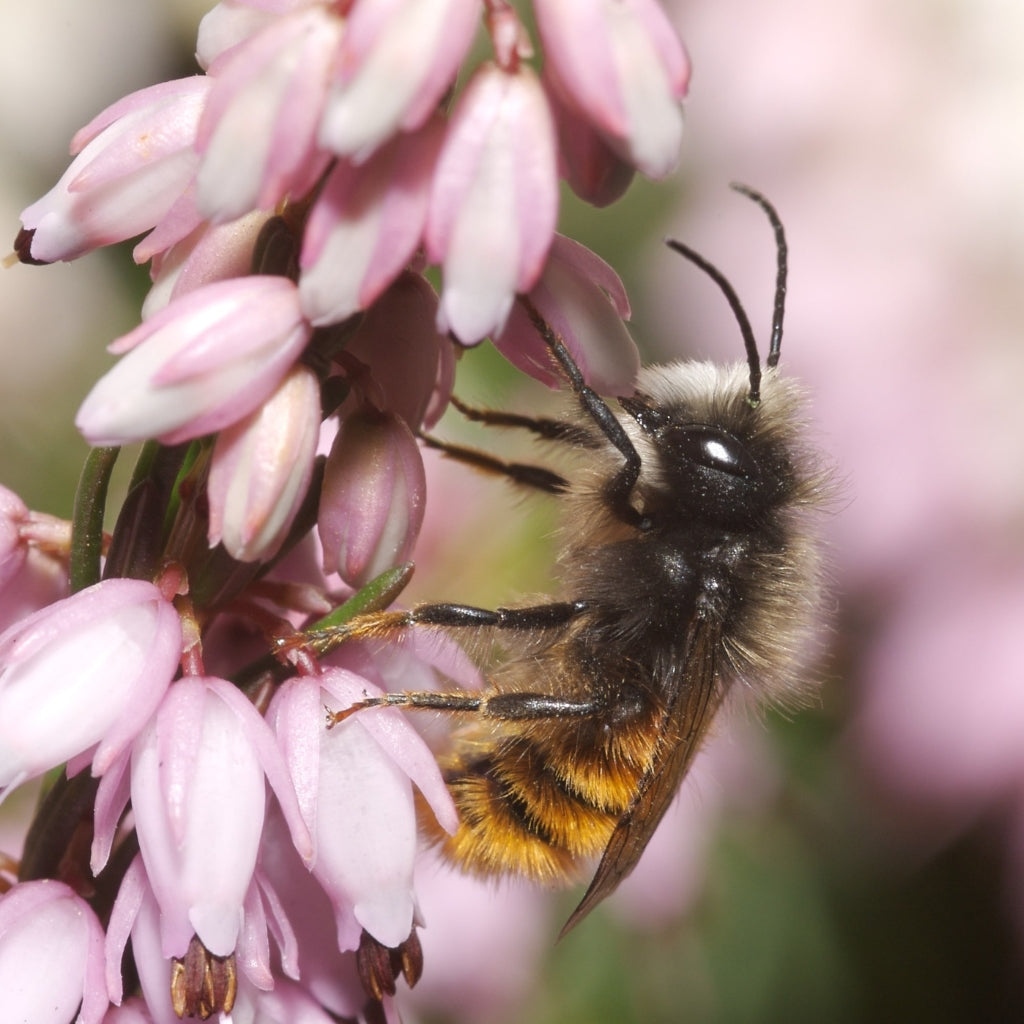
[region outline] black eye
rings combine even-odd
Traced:
[[[692,462],[708,469],[742,478],[752,478],[758,475],[757,467],[746,448],[732,436],[712,427],[690,426],[677,430],[673,445],[679,453]]]

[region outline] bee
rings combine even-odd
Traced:
[[[777,270],[769,352],[763,369],[750,322],[732,286],[716,267],[681,242],[667,244],[711,277],[729,302],[741,332],[747,360],[732,366],[687,361],[641,369],[634,395],[606,399],[590,388],[563,342],[526,299],[519,297],[573,394],[562,419],[534,418],[458,405],[465,414],[488,425],[527,430],[541,440],[577,453],[579,466],[567,476],[428,438],[426,443],[457,459],[506,475],[520,485],[555,495],[564,509],[558,572],[562,591],[557,600],[493,609],[439,602],[357,616],[344,625],[302,634],[308,649],[322,655],[346,640],[391,638],[414,626],[440,629],[458,637],[498,635],[506,654],[479,692],[405,692],[372,697],[328,716],[332,724],[371,707],[423,709],[463,716],[466,722],[440,766],[461,818],[457,833],[434,835],[449,860],[477,876],[519,875],[561,884],[578,876],[579,865],[600,857],[595,875],[561,934],[574,927],[632,871],[677,792],[727,695],[738,686],[771,702],[797,693],[800,657],[819,595],[819,552],[808,518],[822,503],[824,476],[802,440],[800,388],[778,375],[788,260],[784,229],[775,208],[754,189],[733,185],[763,209],[775,233]]]

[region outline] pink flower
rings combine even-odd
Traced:
[[[424,515],[425,477],[418,446],[408,427],[398,416],[367,409],[350,415],[342,425],[327,460],[321,496],[318,528],[324,551],[325,573],[337,572],[350,586],[362,585],[385,570],[404,561],[412,551]]]
[[[175,958],[187,965],[184,972],[174,971],[164,945],[164,918],[141,857],[137,855],[126,870],[111,913],[106,938],[106,981],[112,1001],[120,1004],[125,986],[121,968],[127,942],[131,938],[131,954],[146,1004],[155,1024],[175,1024],[179,1017],[174,1004],[184,1007],[188,1018],[212,1016],[230,1002],[230,986],[225,984],[229,958],[220,958],[219,965],[196,938],[191,939],[183,956]],[[264,884],[260,872],[256,872],[260,882],[250,885],[244,909],[245,919],[232,960],[239,994],[243,988],[271,989],[277,981],[270,959],[269,928],[288,952],[281,955],[284,962],[293,959],[295,941],[288,922],[281,912],[277,899]],[[205,973],[205,965],[220,976],[220,985]],[[187,1009],[206,1004],[206,1013]],[[274,921],[270,922],[265,911],[269,906]],[[288,830],[282,827],[282,835],[287,844]],[[237,1019],[250,1020],[244,1013]],[[299,860],[299,870],[306,873]]]
[[[66,561],[34,547],[29,547],[26,556],[17,572],[7,580],[7,584],[0,592],[0,630],[5,629],[29,615],[68,596],[68,571]]]
[[[421,738],[400,714],[386,710],[369,712],[324,731],[322,710],[325,699],[335,710],[380,691],[361,676],[331,667],[319,677],[301,677],[287,682],[276,695],[270,716],[286,756],[315,845],[312,872],[328,894],[335,911],[339,949],[355,949],[364,929],[382,944],[394,948],[409,938],[414,918],[413,871],[418,845],[412,782],[420,788],[444,827],[452,831],[458,825],[455,811],[434,757]]]
[[[262,275],[211,283],[180,298],[110,346],[112,351],[128,353],[95,385],[81,407],[76,422],[86,439],[93,445],[116,445],[154,437],[169,445],[221,429],[249,414],[269,397],[307,343],[311,329],[301,316],[296,286],[287,278]]]
[[[283,542],[305,496],[311,479],[321,420],[319,380],[308,368],[296,365],[274,393],[257,411],[219,434],[213,452],[208,488],[210,506],[209,540],[212,547],[221,541],[232,557],[244,562],[271,558]]]
[[[472,40],[480,12],[479,0],[377,0],[373,3],[356,3],[349,14],[339,56],[338,68],[320,129],[320,142],[326,149],[361,161],[395,132],[414,130],[426,122],[453,81]]]
[[[155,1024],[155,1019],[150,1013],[144,1000],[136,996],[125,1001],[123,1005],[110,1007],[103,1019],[103,1024]]]
[[[183,956],[194,934],[212,955],[225,957],[235,950],[242,931],[262,833],[268,780],[273,787],[303,857],[311,856],[310,836],[301,820],[286,768],[266,722],[236,686],[219,679],[189,677],[174,684],[145,732],[134,743],[131,758],[131,800],[142,859],[160,909],[160,931],[164,956]]]
[[[22,542],[20,530],[29,513],[28,508],[16,494],[4,487],[0,486],[0,591],[15,576],[24,564],[27,548]]]
[[[289,9],[309,5],[320,0],[268,0],[254,4],[241,0],[224,0],[210,10],[201,20],[197,35],[196,60],[204,70],[209,68],[218,57],[257,33]]]
[[[79,153],[51,191],[23,211],[21,219],[29,238],[19,238],[18,247],[23,259],[47,262],[73,259],[97,247],[133,237],[156,225],[178,200],[195,173],[199,159],[193,148],[199,118],[211,84],[207,78],[199,76],[156,85],[132,94],[110,106],[74,137],[71,151]]]
[[[545,73],[567,107],[590,119],[613,149],[647,175],[658,179],[669,174],[677,163],[683,124],[679,101],[687,91],[690,69],[688,58],[660,3],[650,0],[535,0],[534,7],[546,58]]]
[[[361,166],[339,161],[329,175],[314,206],[304,234],[301,262],[300,295],[307,318],[317,326],[340,322],[358,310],[369,307],[410,261],[421,240],[426,220],[430,183],[442,133],[442,122],[437,118],[419,132],[397,137]]]
[[[611,267],[583,245],[557,234],[541,278],[528,296],[540,314],[561,338],[589,384],[602,394],[631,395],[640,365],[639,353],[622,320],[630,316],[630,307],[621,281]],[[562,382],[544,342],[522,306],[517,303],[510,314],[506,328],[495,340],[495,344],[514,365],[549,386],[558,386]]]
[[[288,838],[287,828],[277,807],[270,804],[260,857],[260,868],[281,900],[283,910],[294,927],[295,949],[282,951],[282,961],[291,962],[293,955],[295,970],[288,973],[299,976],[302,987],[338,1019],[356,1019],[366,999],[358,978],[354,953],[338,949],[338,927],[332,906],[323,888],[297,855]],[[295,680],[285,683],[269,714],[286,756],[291,762],[297,753],[291,746],[292,741],[302,744],[303,697],[292,691]],[[326,738],[321,706],[308,710],[315,718],[307,718],[309,747],[315,754],[322,738]],[[295,779],[303,802],[307,784],[315,786],[319,773],[317,762],[310,760],[308,766],[312,774],[304,780]],[[292,729],[299,731],[298,737],[290,738]],[[301,771],[297,764],[292,764],[292,771]],[[298,754],[300,763],[306,755]]]
[[[113,579],[95,585],[24,618],[0,636],[0,786],[13,787],[73,758],[92,760],[93,774],[101,776],[140,730],[161,699],[178,666],[182,640],[179,616],[154,585],[141,580]],[[71,770],[80,769],[85,763],[80,760]]]
[[[428,257],[443,265],[444,281],[439,318],[440,329],[452,331],[463,343],[470,344],[503,328],[516,292],[528,292],[539,277],[553,237],[558,203],[554,126],[547,101],[535,74],[524,64],[514,73],[487,64],[476,72],[457,105],[437,166],[426,231]]]
[[[93,910],[65,884],[54,880],[20,882],[0,897],[0,988],[4,1020],[42,1024],[99,1024],[109,1004],[104,978],[103,954],[104,936],[102,927]]]
[[[365,366],[367,381],[360,381],[376,408],[399,415],[411,428],[418,428],[424,421],[432,404],[440,404],[442,412],[450,397],[451,383],[445,388],[441,377],[445,377],[451,362],[452,345],[448,339],[438,333],[435,326],[438,304],[437,296],[430,284],[419,274],[405,271],[369,309],[345,350],[346,354]]]
[[[617,153],[598,130],[562,99],[557,87],[551,87],[549,80],[547,91],[557,128],[561,174],[577,196],[596,206],[603,207],[620,198],[630,185],[635,174],[635,166]]]
[[[254,247],[269,215],[262,211],[256,211],[235,220],[215,225],[205,222],[168,248],[152,252],[151,277],[153,284],[143,304],[142,320],[148,319],[175,299],[206,284],[221,280],[244,277],[251,272]],[[135,249],[135,259],[139,259],[141,247],[158,232],[154,232]]]
[[[198,131],[196,147],[203,157],[197,178],[198,209],[216,222],[233,219],[255,209],[270,209],[289,194],[301,196],[314,184],[326,165],[327,157],[316,150],[315,135],[326,92],[329,70],[335,59],[344,22],[319,3],[280,17],[226,53],[211,69],[214,82]]]

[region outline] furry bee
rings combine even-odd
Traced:
[[[689,769],[721,704],[737,684],[773,701],[793,694],[799,674],[797,664],[818,596],[819,556],[806,519],[822,502],[823,475],[801,439],[800,390],[778,374],[787,269],[787,244],[777,212],[763,196],[745,186],[732,186],[762,207],[774,230],[778,257],[770,350],[763,370],[750,323],[731,285],[713,265],[680,242],[668,244],[710,276],[724,293],[740,326],[747,360],[731,367],[691,361],[644,368],[632,396],[606,400],[590,388],[561,340],[525,299],[526,308],[573,393],[565,419],[541,419],[458,406],[484,424],[523,429],[580,454],[578,471],[565,477],[543,467],[505,463],[484,453],[428,438],[426,443],[464,461],[505,474],[519,484],[556,495],[564,507],[559,600],[494,610],[434,603],[358,616],[345,625],[303,635],[313,652],[324,653],[346,639],[390,637],[412,625],[435,627],[459,636],[495,630],[508,654],[480,692],[406,692],[369,698],[329,717],[335,722],[365,708],[384,706],[459,714],[468,720],[441,766],[462,822],[455,836],[435,836],[451,862],[482,876],[513,873],[552,883],[570,880],[586,860],[600,856],[596,874],[561,934],[575,926],[633,870]]]

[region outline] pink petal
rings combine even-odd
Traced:
[[[502,330],[516,292],[530,290],[539,275],[553,236],[558,204],[554,126],[544,93],[535,75],[524,65],[513,75],[490,64],[478,70],[459,102],[438,162],[425,237],[429,258],[442,263],[445,275],[438,326],[452,330],[464,344],[474,343],[486,334]]]
[[[131,350],[91,389],[75,421],[85,437],[93,444],[121,444],[152,437],[172,444],[221,429],[253,411],[270,395],[308,341],[310,329],[301,316],[295,284],[282,277],[260,276],[216,282],[202,287],[164,308],[113,346],[117,351]]]

